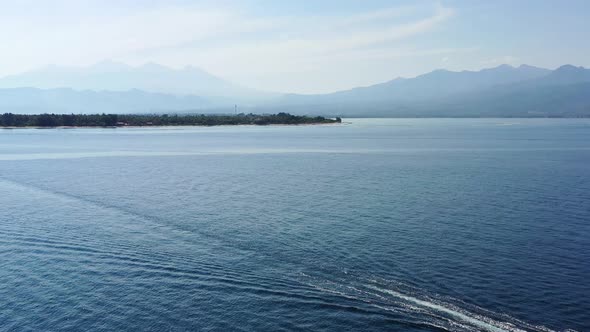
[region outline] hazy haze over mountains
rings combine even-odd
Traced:
[[[210,103],[197,95],[177,95],[148,92],[136,89],[124,91],[114,91],[74,90],[70,88],[41,89],[23,87],[25,88],[14,88],[0,89],[0,113],[8,112],[15,113],[154,113],[172,111],[193,110],[206,107]]]
[[[245,97],[258,95],[257,91],[240,86],[224,80],[193,66],[187,66],[181,69],[174,69],[154,63],[148,63],[135,67],[112,61],[104,61],[88,67],[65,67],[53,65],[21,74],[8,76],[0,79],[0,88],[27,87],[33,87],[45,89],[66,88],[71,88],[79,90],[99,90],[122,91],[136,89],[151,92],[184,95],[189,94],[207,96],[220,96]]]
[[[461,71],[437,70],[412,78],[397,78],[384,83],[326,94],[304,95],[263,92],[239,86],[194,67],[175,69],[152,63],[134,67],[121,63],[108,61],[87,67],[65,67],[51,66],[17,75],[0,78],[0,111],[20,113],[58,112],[77,113],[181,112],[232,113],[234,104],[240,104],[240,112],[284,112],[338,116],[582,116],[590,116],[590,70],[580,67],[565,65],[553,70],[524,65],[516,67],[503,65],[478,71]]]

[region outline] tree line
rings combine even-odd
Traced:
[[[110,127],[133,126],[206,126],[229,125],[261,125],[284,124],[289,125],[306,124],[341,123],[341,118],[332,119],[319,116],[314,117],[293,115],[281,112],[282,113],[260,115],[252,114],[220,115],[190,114],[185,115],[151,114],[35,114],[20,114],[6,113],[0,116],[0,127]]]

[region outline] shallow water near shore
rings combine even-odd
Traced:
[[[0,331],[183,331],[188,330],[235,331],[535,331],[590,330],[590,155],[590,119],[345,119],[346,124],[325,126],[282,126],[39,129],[1,130],[0,139]]]

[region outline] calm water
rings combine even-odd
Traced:
[[[590,120],[426,120],[358,120],[337,126],[17,130],[0,130],[0,331],[183,331],[187,330],[218,331],[509,331],[590,330]]]

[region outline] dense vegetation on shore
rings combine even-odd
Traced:
[[[0,116],[0,127],[58,127],[62,126],[81,127],[107,127],[130,126],[181,126],[185,125],[200,126],[235,125],[263,125],[282,124],[287,125],[341,123],[341,118],[332,119],[321,117],[297,116],[285,113],[258,115],[252,114],[222,115],[180,115],[154,114],[150,115],[140,114],[42,114],[31,115],[6,113]]]

